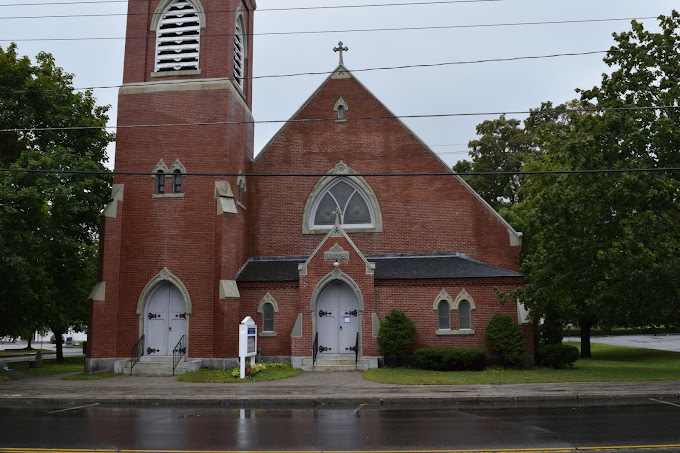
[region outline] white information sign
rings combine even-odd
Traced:
[[[241,379],[245,379],[245,361],[246,357],[250,357],[250,366],[254,365],[255,361],[255,356],[257,353],[257,327],[253,319],[249,316],[245,317],[239,326],[239,352],[240,374]]]

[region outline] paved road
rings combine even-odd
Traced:
[[[592,343],[610,344],[611,345],[632,347],[671,351],[680,352],[680,335],[676,334],[667,335],[662,334],[658,335],[639,335],[617,336],[598,336],[590,338]],[[576,337],[565,337],[564,342],[580,342],[580,338]]]
[[[68,410],[38,408],[6,409],[0,412],[0,447],[104,448],[163,451],[174,450],[196,451],[215,450],[242,451],[307,451],[376,451],[528,449],[581,449],[632,446],[674,445],[676,452],[680,446],[678,430],[680,407],[659,403],[648,404],[620,406],[614,412],[610,406],[586,407],[562,407],[500,408],[479,406],[466,409],[435,407],[387,409],[369,405],[346,408],[289,409],[283,408],[250,410],[234,408],[173,407],[128,408],[97,406]]]

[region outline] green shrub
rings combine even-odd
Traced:
[[[560,368],[567,368],[572,367],[575,362],[579,357],[579,351],[577,347],[570,345],[561,343],[559,344],[550,344],[542,345],[539,349],[540,361],[540,365],[545,367]]]
[[[397,309],[393,309],[385,316],[385,321],[380,324],[377,340],[380,352],[384,356],[386,365],[403,365],[407,357],[412,353],[417,337],[417,331],[414,322],[402,311]]]
[[[439,371],[478,371],[484,369],[486,358],[483,349],[477,349],[438,347],[440,348],[425,348],[415,351],[413,357],[413,361],[416,367],[423,369]]]
[[[496,313],[491,319],[487,325],[484,334],[485,344],[489,352],[497,356],[503,366],[510,368],[523,368],[526,363],[527,350],[523,331],[521,326],[515,323],[510,316],[500,313]]]

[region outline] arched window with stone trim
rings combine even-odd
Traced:
[[[351,181],[344,178],[338,178],[326,187],[325,191],[320,196],[318,202],[313,209],[312,227],[317,228],[321,228],[333,226],[336,220],[336,214],[339,214],[339,222],[341,226],[353,228],[371,228],[375,225],[373,213],[369,201],[363,191],[355,184]]]
[[[471,309],[470,302],[464,299],[460,301],[458,305],[459,317],[459,329],[471,329]]]
[[[234,45],[234,79],[237,85],[242,89],[244,88],[244,79],[246,76],[245,72],[246,64],[245,66],[246,54],[246,39],[244,18],[242,13],[237,13],[235,22]]]
[[[335,225],[336,217],[339,224],[343,229],[355,232],[382,232],[382,216],[376,195],[371,187],[364,178],[359,175],[341,160],[334,168],[315,185],[308,198],[303,213],[303,234],[310,234],[325,233]]]
[[[173,193],[178,194],[178,193],[182,193],[182,175],[181,170],[177,169],[175,169],[172,174],[173,186]]]
[[[262,313],[263,331],[268,332],[274,332],[274,309],[272,303],[266,303],[263,307]]]
[[[268,292],[261,300],[256,311],[262,315],[262,327],[260,331],[260,336],[275,336],[275,316],[279,310],[275,299]]]
[[[438,313],[439,317],[438,328],[441,330],[447,330],[451,329],[451,323],[450,314],[451,310],[449,302],[445,300],[441,300],[438,305]]]
[[[156,33],[155,72],[167,72],[185,70],[199,70],[199,62],[201,17],[193,2],[189,0],[176,0],[169,2],[158,18]]]
[[[160,169],[156,171],[156,188],[155,192],[160,195],[165,194],[165,190],[166,174],[162,169]]]

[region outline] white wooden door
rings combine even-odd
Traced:
[[[181,293],[176,287],[168,282],[160,282],[149,296],[144,318],[145,326],[145,355],[160,356],[172,355],[173,349],[183,335],[185,335],[187,330],[186,305]]]
[[[355,354],[354,350],[350,349],[355,346],[359,326],[358,305],[356,299],[348,286],[340,282],[335,282],[328,286],[322,293],[317,304],[317,330],[319,337],[319,354]]]

